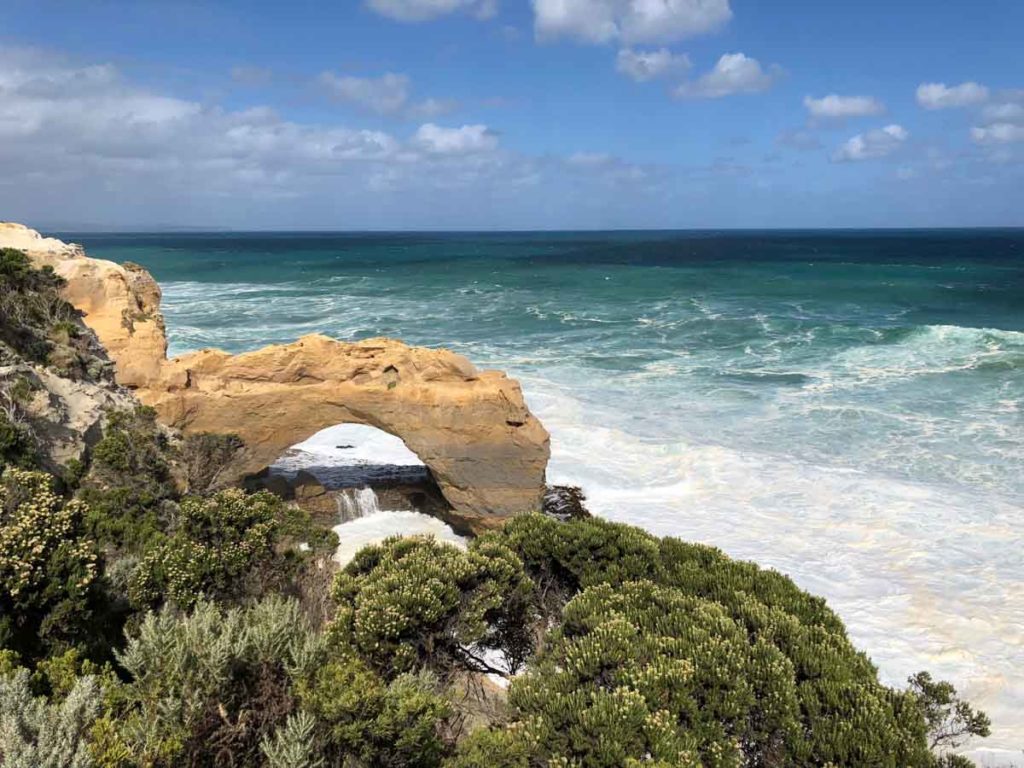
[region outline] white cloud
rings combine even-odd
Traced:
[[[781,69],[775,65],[765,70],[757,60],[749,57],[742,53],[732,53],[721,56],[713,69],[696,80],[681,84],[673,91],[678,98],[718,98],[734,94],[762,92],[770,88],[781,75]]]
[[[482,125],[443,127],[430,122],[401,135],[347,124],[288,121],[268,106],[238,110],[169,95],[128,81],[114,65],[83,65],[55,54],[0,47],[0,209],[8,217],[42,225],[53,221],[158,227],[174,223],[217,226],[298,228],[312,226],[390,228],[575,226],[607,224],[606,211],[621,212],[621,225],[637,222],[627,214],[650,210],[644,206],[627,207],[647,193],[661,176],[619,160],[580,166],[557,156],[530,156],[503,149],[496,131]]]
[[[947,86],[943,83],[925,83],[918,86],[916,93],[917,103],[925,109],[933,110],[949,108],[957,108],[976,105],[985,102],[990,94],[988,88],[973,81],[969,81],[956,86]]]
[[[365,77],[345,76],[326,71],[317,78],[318,86],[333,100],[354,105],[373,114],[419,120],[430,120],[458,110],[459,103],[451,99],[426,98],[417,102],[410,101],[411,79],[403,74],[387,73],[378,77]]]
[[[244,198],[295,195],[336,175],[368,181],[397,175],[406,184],[430,184],[438,177],[436,164],[445,163],[446,183],[467,182],[515,163],[508,157],[495,157],[490,166],[463,163],[461,158],[497,149],[497,135],[486,127],[470,125],[447,130],[427,123],[406,142],[386,132],[349,127],[302,124],[282,119],[274,110],[264,107],[234,111],[158,94],[126,83],[112,65],[78,67],[52,55],[0,48],[0,166],[5,170],[0,180],[9,183],[31,179],[65,179],[94,190],[132,187],[168,194],[236,194]]]
[[[1019,103],[1011,101],[988,104],[981,113],[985,120],[994,123],[998,122],[1013,123],[1024,123],[1024,103]]]
[[[1024,141],[1024,126],[1006,122],[1002,122],[983,127],[972,127],[971,136],[974,142],[981,145],[1007,144]]]
[[[858,161],[884,157],[898,149],[908,138],[909,134],[901,125],[891,124],[882,128],[855,135],[842,145],[833,157],[835,161]]]
[[[388,115],[395,114],[403,110],[409,100],[410,81],[406,75],[389,73],[373,78],[365,78],[340,75],[327,71],[319,76],[318,81],[331,98],[338,101],[352,104],[377,114]]]
[[[628,187],[636,189],[638,185],[648,191],[655,189],[662,179],[659,169],[630,162],[612,154],[597,152],[576,152],[565,159],[564,165],[572,172],[590,181],[598,182],[609,187]]]
[[[638,82],[643,82],[667,75],[684,71],[690,68],[691,64],[689,57],[685,54],[673,54],[668,48],[646,51],[629,48],[619,50],[616,61],[616,69],[621,73],[630,77]]]
[[[714,31],[727,23],[733,15],[728,0],[533,0],[535,34],[540,39],[570,38],[585,42],[599,44],[615,41],[620,41],[626,44],[670,42]]]
[[[835,94],[830,94],[818,99],[806,95],[803,102],[811,117],[822,119],[840,119],[856,117],[879,115],[885,111],[884,105],[874,97],[860,96],[842,96]]]
[[[492,17],[497,13],[498,5],[496,0],[368,0],[367,4],[370,9],[383,16],[402,22],[420,22],[459,12],[468,12],[479,18],[484,19]]]
[[[465,155],[492,151],[498,147],[498,136],[486,126],[481,124],[465,125],[458,128],[445,128],[432,123],[427,123],[420,126],[414,137],[414,143],[429,153],[444,155]]]

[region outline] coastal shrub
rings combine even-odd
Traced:
[[[0,473],[9,466],[27,469],[36,467],[38,458],[35,444],[31,433],[26,426],[10,419],[5,413],[0,412]]]
[[[97,541],[120,550],[139,551],[159,536],[168,525],[166,502],[177,498],[178,492],[172,470],[173,449],[156,420],[155,410],[142,406],[131,410],[112,411],[107,416],[102,439],[93,448],[89,468],[81,482],[78,496],[89,505],[87,524],[91,534]]]
[[[389,683],[363,660],[350,655],[329,661],[299,686],[299,698],[303,707],[315,717],[321,732],[320,753],[330,765],[350,764],[353,760],[359,765],[404,768],[437,766],[450,749],[444,737],[445,724],[453,711],[435,676],[428,672],[400,674]]]
[[[714,766],[919,766],[932,766],[919,713],[912,698],[859,696],[842,719],[804,720],[800,699],[800,683],[786,655],[765,640],[755,639],[717,603],[683,594],[679,590],[641,581],[614,587],[604,584],[587,588],[566,605],[562,626],[551,633],[527,673],[513,681],[509,694],[515,717],[514,734],[471,736],[454,765],[469,766],[468,753],[481,750],[481,739],[512,765],[585,765],[597,768],[639,764]],[[859,693],[854,688],[835,692],[839,699]],[[807,737],[820,729],[830,742]]]
[[[36,468],[38,464],[38,452],[34,437],[26,422],[24,411],[24,404],[31,394],[31,384],[26,378],[18,376],[8,376],[0,381],[0,474],[8,465],[28,469]]]
[[[110,696],[110,704],[96,727],[94,752],[99,766],[119,766],[124,755],[130,755],[134,765],[168,768],[172,766],[263,765],[263,746],[297,709],[292,682],[299,677],[309,677],[323,660],[322,641],[304,619],[296,601],[272,597],[247,608],[223,609],[210,602],[199,602],[189,615],[180,615],[168,609],[148,615],[117,658],[129,679]]]
[[[78,677],[65,695],[51,699],[33,694],[30,684],[30,672],[26,669],[20,669],[10,674],[0,676],[0,764],[8,768],[93,768],[89,742],[89,734],[100,713],[102,692],[96,678],[91,676]]]
[[[187,609],[203,597],[221,601],[235,601],[264,594],[271,589],[282,590],[311,557],[333,551],[337,541],[334,533],[315,526],[307,513],[283,503],[279,498],[268,492],[248,494],[239,489],[229,489],[208,497],[190,497],[181,501],[173,531],[166,539],[151,547],[141,558],[132,575],[130,597],[137,606],[149,606],[168,601]],[[306,544],[309,549],[301,552],[298,544]]]
[[[540,607],[550,618],[557,618],[566,601],[583,588],[600,583],[620,584],[627,581],[643,579],[658,580],[662,575],[658,539],[634,527],[614,524],[597,518],[588,518],[562,522],[547,516],[536,514],[513,518],[502,531],[482,538],[497,541],[510,548],[521,560],[528,574],[535,584]]]
[[[31,361],[45,363],[53,344],[47,338],[49,330],[52,326],[73,316],[73,312],[59,296],[59,291],[65,282],[49,267],[34,269],[28,256],[21,251],[10,248],[0,248],[0,340],[12,347],[14,351]]]
[[[562,619],[562,628],[546,639],[544,654],[532,663],[530,675],[512,686],[520,724],[546,722],[542,699],[585,694],[592,682],[587,678],[568,678],[575,655],[595,654],[613,668],[621,664],[657,675],[654,658],[666,655],[683,633],[714,631],[716,654],[696,658],[689,649],[679,659],[697,667],[689,681],[697,688],[682,688],[691,704],[718,724],[708,732],[694,714],[678,715],[687,727],[679,748],[675,736],[665,742],[713,763],[731,753],[740,763],[794,765],[928,765],[923,720],[913,696],[883,687],[870,660],[851,645],[841,622],[821,599],[806,594],[781,574],[731,559],[714,548],[654,537],[636,528],[593,519],[564,522],[537,515],[513,519],[502,532],[488,536],[508,545],[519,555],[538,590],[535,600],[545,621]],[[567,734],[598,716],[591,708],[613,707],[609,698],[640,690],[633,682],[609,683],[610,670],[599,670],[600,688],[575,711],[557,707],[550,712],[550,734]],[[565,744],[547,743],[550,755],[611,765],[633,753],[625,745],[604,763],[594,756],[582,757]],[[661,709],[631,698],[627,707],[638,722]],[[727,689],[731,706],[717,709],[702,696],[723,696]],[[522,731],[543,742],[547,731],[527,728]],[[643,656],[649,639],[659,650]],[[665,627],[674,627],[665,640],[657,639]],[[623,604],[624,594],[639,602]],[[592,617],[581,625],[581,611]],[[654,749],[648,742],[638,749]]]
[[[301,711],[288,717],[283,727],[279,727],[271,738],[265,738],[261,743],[261,750],[266,758],[267,768],[322,768],[325,764],[324,758],[318,754],[318,748],[315,741],[316,720],[309,714]]]
[[[990,733],[991,721],[985,713],[974,709],[970,704],[959,697],[953,685],[944,681],[935,681],[929,673],[922,671],[908,678],[909,691],[914,695],[923,714],[928,731],[929,748],[942,753],[957,749],[973,737],[987,737]],[[947,759],[953,760],[956,756],[944,755]]]
[[[529,623],[529,596],[532,586],[519,559],[508,547],[494,539],[474,540],[467,552],[427,537],[392,538],[380,544],[364,548],[338,576],[333,594],[339,606],[330,630],[338,646],[353,648],[386,677],[422,668],[433,670],[444,679],[455,669],[490,671],[493,667],[484,660],[482,651],[489,648],[504,651],[513,662],[527,653],[520,645],[526,640],[516,631]]]
[[[523,723],[514,723],[506,728],[485,728],[475,731],[459,743],[456,753],[443,763],[444,768],[532,768],[543,765],[533,756],[541,751],[541,745]],[[644,765],[657,765],[651,762]]]
[[[97,378],[108,372],[94,337],[81,323],[78,312],[60,296],[65,283],[49,265],[36,269],[26,254],[16,249],[0,248],[0,347],[6,347],[24,359],[49,366],[60,375],[74,379]]]
[[[183,437],[180,453],[186,476],[189,493],[200,494],[205,493],[217,485],[223,470],[244,446],[242,439],[235,434],[206,433],[194,433]]]
[[[54,492],[52,478],[47,474],[8,467],[0,479],[0,645],[17,651],[27,658],[37,657],[46,651],[93,639],[89,630],[95,602],[98,559],[94,546],[85,536],[83,520],[86,510],[81,501],[66,502]]]

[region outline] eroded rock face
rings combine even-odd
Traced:
[[[40,451],[39,459],[46,470],[56,474],[72,460],[82,460],[86,452],[101,439],[107,412],[111,410],[129,410],[137,406],[137,402],[129,392],[107,381],[75,380],[61,376],[42,366],[26,364],[0,366],[0,390],[9,382],[24,382],[30,386],[30,394],[20,408],[20,417],[37,440]]]
[[[156,281],[141,267],[131,264],[119,265],[114,262],[87,257],[81,247],[52,238],[44,238],[37,232],[19,224],[0,222],[0,247],[16,248],[27,253],[37,266],[50,265],[67,283],[64,294],[67,301],[84,313],[86,322],[95,332],[116,366],[118,384],[129,387],[139,387],[158,377],[166,356],[167,346],[164,321],[159,309],[161,293]]]
[[[160,289],[142,267],[88,258],[80,247],[45,238],[21,225],[0,224],[0,245],[24,249],[37,264],[49,264],[67,280],[66,298],[83,313],[115,363],[117,382],[132,389],[141,402],[155,407],[164,423],[187,432],[237,433],[247,445],[228,474],[237,479],[263,469],[290,447],[325,427],[343,423],[369,424],[399,437],[430,469],[452,509],[449,520],[460,528],[478,531],[497,525],[510,515],[540,509],[550,444],[546,430],[527,408],[517,382],[496,371],[478,371],[467,359],[450,351],[416,348],[387,338],[347,343],[316,335],[237,356],[209,349],[167,361],[163,318],[159,311]]]
[[[346,343],[314,334],[287,345],[278,345],[235,356],[209,349],[166,362],[160,380],[135,392],[144,403],[154,406],[167,424],[184,431],[235,432],[247,443],[234,468],[235,477],[257,472],[290,447],[325,427],[343,423],[367,424],[398,436],[428,466],[453,510],[454,523],[477,530],[512,514],[539,509],[549,451],[547,432],[525,405],[518,383],[495,371],[479,371],[465,358],[450,351],[414,348],[388,338]]]

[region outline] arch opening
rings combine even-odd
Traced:
[[[343,567],[361,548],[394,535],[428,534],[463,547],[466,540],[444,521],[451,509],[426,464],[396,436],[370,425],[347,423],[323,429],[290,448],[259,475],[259,485],[273,491],[304,508],[338,534],[339,544],[334,559]]]

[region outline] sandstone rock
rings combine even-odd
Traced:
[[[156,408],[165,423],[184,431],[235,432],[247,443],[234,468],[235,477],[261,470],[290,447],[325,427],[343,423],[369,424],[399,437],[428,466],[452,509],[451,517],[460,527],[478,530],[499,524],[502,517],[540,508],[549,445],[547,432],[525,405],[518,383],[495,371],[477,371],[468,360],[450,351],[415,348],[386,338],[347,343],[312,334],[295,342],[234,356],[210,349],[167,361],[160,380],[135,392],[143,402]]]
[[[526,406],[518,383],[498,371],[478,371],[467,359],[450,351],[410,347],[388,338],[346,343],[317,335],[235,356],[207,349],[169,361],[158,285],[142,267],[88,258],[79,246],[65,244],[15,224],[0,224],[0,245],[24,249],[37,264],[49,264],[67,280],[66,298],[81,311],[115,362],[117,382],[133,389],[141,401],[156,408],[165,424],[187,432],[237,433],[246,444],[228,475],[237,479],[265,468],[288,448],[326,427],[342,423],[369,424],[399,437],[428,466],[452,509],[447,516],[458,528],[479,531],[498,526],[510,515],[540,509],[550,444],[547,432]]]
[[[46,470],[59,474],[61,467],[73,459],[82,460],[86,451],[102,438],[102,425],[107,411],[135,408],[137,403],[129,392],[108,382],[98,381],[74,380],[60,376],[42,366],[18,364],[0,367],[0,391],[10,384],[18,383],[27,384],[30,389],[29,396],[19,405],[19,418],[24,421],[37,441],[41,459]]]
[[[50,265],[67,283],[64,294],[68,302],[84,313],[87,325],[94,330],[116,366],[118,384],[129,387],[143,386],[152,379],[158,377],[167,349],[164,321],[159,309],[161,292],[154,279],[141,267],[131,264],[119,265],[109,261],[87,257],[81,247],[52,238],[43,238],[39,233],[18,224],[0,222],[0,247],[12,247],[26,252],[37,266]]]
[[[337,501],[328,489],[324,487],[316,477],[307,471],[300,471],[291,485],[291,492],[295,501],[299,506],[317,516],[328,518],[336,518],[338,510]]]

